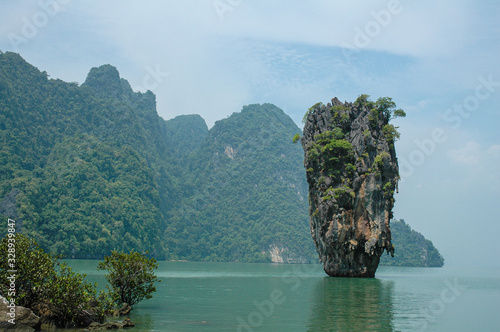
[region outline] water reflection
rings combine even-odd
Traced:
[[[394,285],[392,281],[387,281],[376,279],[338,278],[325,277],[318,281],[314,288],[311,299],[311,312],[308,326],[308,331],[393,331],[393,303],[392,301]]]
[[[132,310],[131,313],[130,318],[134,323],[137,327],[132,330],[137,331],[154,331],[154,318],[152,315],[145,313],[141,311],[136,309]]]

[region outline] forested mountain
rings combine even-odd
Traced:
[[[270,104],[245,106],[241,111],[219,121],[209,130],[200,115],[185,115],[166,121],[157,115],[154,93],[134,92],[113,66],[107,65],[91,69],[85,82],[79,85],[49,78],[47,74],[29,64],[16,53],[0,53],[0,215],[18,220],[18,231],[33,237],[46,249],[69,258],[101,258],[113,249],[147,251],[160,259],[261,262],[309,262],[318,260],[309,232],[307,192],[302,151],[299,145],[292,144],[292,137],[301,131],[282,110]]]
[[[172,186],[160,185],[171,182],[166,145],[162,138],[161,123],[156,112],[155,97],[152,93],[134,93],[127,82],[119,78],[116,68],[108,65],[92,69],[86,81],[82,86],[48,78],[47,74],[26,63],[19,55],[12,53],[0,54],[0,121],[1,125],[0,198],[14,191],[16,195],[17,211],[14,217],[20,219],[22,232],[35,238],[45,248],[68,257],[103,257],[111,248],[124,249],[134,247],[142,251],[148,250],[159,257],[166,257],[162,239],[165,226],[164,216],[170,206],[161,203],[174,196]]]
[[[395,252],[393,258],[388,255],[382,255],[380,262],[381,265],[404,266],[427,267],[442,267],[444,264],[444,259],[431,241],[427,239],[421,234],[412,229],[403,219],[399,220],[393,220],[391,223],[392,241],[395,248]]]
[[[280,109],[270,104],[245,106],[242,111],[216,123],[199,147],[190,156],[189,168],[185,177],[190,190],[169,226],[168,231],[177,237],[167,245],[177,257],[188,257],[198,260],[225,260],[268,261],[270,252],[274,261],[306,262],[314,259],[314,250],[309,234],[306,186],[302,162],[302,149],[291,140],[294,134],[300,131],[293,121]]]
[[[134,248],[141,251],[149,251],[159,258],[230,261],[271,261],[271,251],[275,260],[309,261],[314,255],[307,224],[307,210],[300,148],[291,142],[291,137],[300,130],[287,115],[273,105],[252,105],[224,120],[220,121],[209,131],[204,120],[198,115],[180,116],[166,122],[156,112],[155,97],[151,92],[135,93],[114,67],[107,65],[91,69],[86,80],[81,86],[52,79],[13,53],[1,53],[0,58],[0,110],[2,151],[0,169],[0,212],[19,220],[21,231],[35,238],[45,248],[68,257],[86,258],[101,257],[113,249]]]

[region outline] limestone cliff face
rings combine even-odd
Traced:
[[[305,164],[309,186],[310,216],[310,230],[325,271],[329,276],[352,277],[374,277],[379,261],[384,249],[392,255],[394,251],[391,241],[390,223],[394,201],[393,197],[399,177],[394,141],[399,134],[389,122],[395,105],[389,98],[375,103],[368,100],[367,96],[362,96],[354,103],[342,103],[336,98],[326,105],[320,103],[313,106],[306,116],[301,142],[304,148]]]

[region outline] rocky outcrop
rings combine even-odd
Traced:
[[[325,271],[329,276],[350,277],[374,277],[382,253],[385,249],[392,254],[394,250],[391,241],[389,222],[392,217],[393,197],[399,176],[394,143],[399,134],[389,121],[394,114],[405,114],[400,110],[394,111],[395,105],[390,98],[383,98],[375,102],[369,101],[367,95],[363,95],[354,103],[341,103],[336,97],[327,106],[320,103],[313,106],[306,115],[302,139],[305,158],[304,162],[309,185],[310,223],[311,233]]]
[[[129,314],[131,310],[132,309],[130,305],[126,303],[123,303],[121,308],[116,309],[113,313],[113,315],[114,317],[125,316]]]
[[[132,323],[128,317],[121,322],[118,322],[110,321],[103,323],[92,322],[84,331],[101,330],[105,330],[122,329],[130,327],[134,327],[135,325],[133,322]]]
[[[4,297],[0,296],[0,331],[21,331],[26,332],[39,330],[41,326],[41,322],[40,318],[33,313],[30,309],[24,307],[18,306],[14,308],[9,307],[9,303]]]
[[[300,264],[305,264],[310,263],[306,257],[298,255],[282,245],[272,244],[269,249],[269,255],[272,263],[277,263]]]

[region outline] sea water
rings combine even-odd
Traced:
[[[156,285],[157,290],[152,299],[136,304],[129,318],[137,325],[128,331],[287,331],[500,331],[500,269],[379,267],[374,279],[342,278],[333,278],[326,276],[320,265],[305,265],[177,262],[161,262],[157,274],[162,281]],[[81,273],[86,273],[88,281],[97,282],[102,288],[106,283],[103,271],[96,271],[97,261],[83,260],[68,260],[69,264]]]

